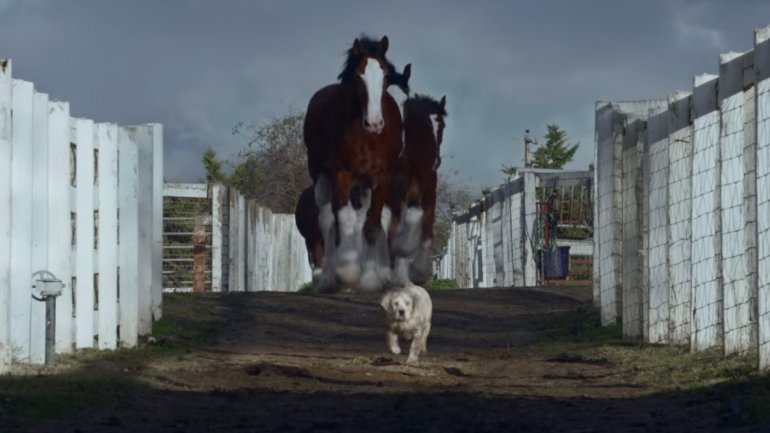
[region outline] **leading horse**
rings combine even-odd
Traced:
[[[379,41],[363,36],[356,39],[348,54],[339,82],[325,87],[316,92],[309,102],[304,122],[304,139],[308,154],[308,168],[314,183],[315,200],[319,210],[319,223],[325,246],[323,270],[314,288],[315,292],[335,292],[341,289],[338,279],[342,286],[351,287],[359,286],[363,290],[378,290],[388,283],[390,276],[390,266],[387,254],[378,253],[384,232],[381,228],[382,209],[390,197],[393,178],[403,146],[401,114],[398,105],[386,89],[390,70],[386,56],[389,45],[387,35]],[[350,192],[356,182],[362,188],[362,207],[356,211],[350,200]],[[371,271],[365,278],[361,278],[360,254],[366,250],[375,254],[364,267]]]
[[[308,255],[309,263],[313,271],[314,280],[320,276],[323,264],[324,252],[324,242],[319,223],[319,209],[315,200],[315,185],[311,185],[300,194],[295,212],[295,222],[300,234],[304,237]],[[410,94],[409,82],[411,74],[411,64],[407,64],[401,73],[397,72],[394,66],[388,62],[387,87],[396,86],[406,95]],[[389,218],[384,216],[384,225],[387,229]],[[359,194],[354,193],[350,199],[355,199]],[[359,199],[358,204],[354,203],[358,209],[361,205]]]

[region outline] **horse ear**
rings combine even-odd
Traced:
[[[382,55],[385,55],[388,49],[389,45],[389,40],[387,36],[383,36],[380,42],[380,44],[382,51]]]
[[[354,53],[356,56],[360,56],[363,54],[364,48],[361,42],[357,37],[354,42]]]
[[[411,74],[411,63],[406,65],[402,73],[402,77],[403,76],[405,80],[408,80],[410,78]]]
[[[440,105],[443,109],[445,107],[446,103],[446,95],[444,95],[440,101]]]

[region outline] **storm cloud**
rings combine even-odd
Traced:
[[[334,81],[342,61],[342,54],[361,31],[391,38],[389,56],[399,69],[412,62],[411,90],[439,97],[446,94],[449,113],[444,144],[444,168],[472,178],[475,192],[481,184],[494,185],[501,183],[500,163],[523,166],[523,131],[528,128],[541,139],[547,123],[555,122],[566,129],[572,142],[582,142],[571,168],[586,169],[593,158],[594,101],[660,98],[675,90],[691,90],[693,75],[718,71],[718,53],[751,49],[753,29],[769,24],[770,2],[742,1],[739,6],[726,1],[659,1],[629,2],[590,0],[518,1],[392,0],[384,2],[353,0],[297,1],[193,0],[0,0],[0,56],[13,59],[14,77],[30,81],[54,99],[70,101],[73,116],[126,124],[157,122],[165,125],[165,170],[167,181],[195,181],[203,172],[199,156],[210,145],[224,157],[234,157],[245,143],[230,132],[238,121],[259,123],[286,113],[289,108],[304,109],[315,90]],[[403,100],[401,91],[390,88],[396,99]]]

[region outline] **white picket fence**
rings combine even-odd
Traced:
[[[76,348],[114,349],[118,347],[135,347],[139,335],[151,332],[153,320],[160,319],[162,312],[161,292],[163,141],[162,125],[123,126],[70,117],[69,103],[49,99],[49,95],[37,91],[32,83],[12,78],[11,60],[0,60],[0,254],[0,374],[10,371],[12,362],[40,364],[44,361],[45,337],[45,304],[33,299],[34,271],[49,271],[65,284],[63,292],[56,300],[56,353],[67,353]]]
[[[460,287],[469,288],[500,287],[505,286],[532,287],[537,284],[537,267],[533,249],[535,245],[538,200],[536,192],[539,188],[556,187],[566,191],[581,191],[574,194],[589,203],[592,189],[592,171],[538,170],[540,169],[520,169],[521,175],[492,190],[488,196],[471,206],[468,212],[455,214],[448,243],[438,258],[433,261],[437,279],[455,279]],[[570,256],[593,255],[593,244],[589,241],[564,240],[557,241],[558,246],[570,246]]]
[[[211,292],[295,291],[313,279],[304,239],[296,227],[294,214],[275,214],[269,209],[259,206],[254,200],[248,200],[234,188],[215,184],[165,183],[163,192],[165,197],[184,197],[211,200],[211,244],[206,247],[211,248],[210,279]],[[176,288],[172,291],[193,291],[193,287]]]
[[[599,214],[595,221],[597,248],[594,299],[601,308],[603,324],[615,323],[621,315],[624,334],[629,337],[643,336],[648,342],[689,346],[693,352],[721,346],[725,355],[744,354],[758,350],[760,370],[770,367],[770,191],[770,27],[756,30],[753,50],[743,53],[730,52],[719,57],[719,75],[704,74],[694,78],[692,91],[673,93],[666,99],[648,101],[596,103],[596,171]]]

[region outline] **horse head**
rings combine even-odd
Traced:
[[[395,85],[408,97],[410,93],[410,89],[408,84],[411,74],[411,64],[407,64],[404,68],[402,73],[397,73],[393,65],[389,64],[388,86]]]
[[[385,127],[382,101],[385,94],[391,67],[386,57],[389,44],[388,36],[384,36],[378,41],[362,35],[354,41],[353,47],[349,51],[343,71],[339,76],[343,84],[351,84],[355,87],[355,91],[362,114],[363,129],[370,133],[379,134]]]

